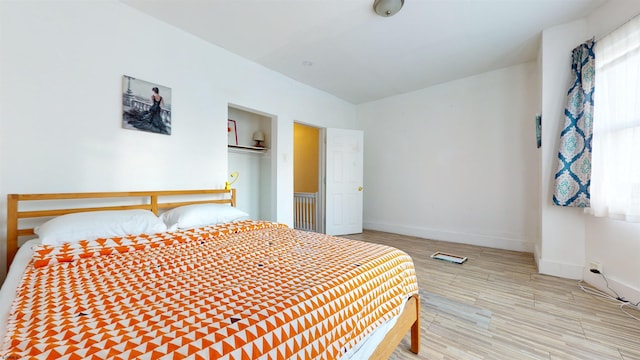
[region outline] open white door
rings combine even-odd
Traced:
[[[362,232],[363,212],[363,132],[358,130],[335,129],[326,128],[326,224],[325,233],[332,235],[354,234]]]

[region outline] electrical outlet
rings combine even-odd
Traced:
[[[603,268],[601,263],[596,261],[592,261],[590,264],[589,269],[591,272],[598,273],[603,273]],[[598,271],[593,271],[596,270]]]

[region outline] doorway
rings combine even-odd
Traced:
[[[363,208],[363,132],[358,130],[319,128],[294,122],[294,228],[303,230],[319,232],[335,235],[362,233]]]
[[[294,123],[294,221],[294,228],[302,230],[324,233],[324,166],[322,146],[323,129],[299,123]]]
[[[326,154],[324,184],[325,194],[325,233],[332,235],[341,235],[361,233],[363,229],[363,193],[364,189],[363,178],[363,131],[347,129],[325,128],[324,154]]]

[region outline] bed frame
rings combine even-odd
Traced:
[[[36,194],[7,194],[7,238],[6,243],[7,265],[8,269],[19,247],[19,236],[34,236],[34,227],[21,227],[20,220],[27,219],[48,218],[61,215],[86,211],[142,209],[149,210],[158,215],[159,211],[184,205],[208,203],[226,203],[236,207],[236,189],[223,190],[216,189],[212,190],[180,190],[158,191],[112,192],[64,193]],[[39,210],[22,211],[18,204],[24,202],[40,202]],[[60,208],[52,209],[53,201],[65,201],[78,203],[72,208]],[[102,200],[109,200],[112,205],[94,205]],[[178,196],[183,201],[175,201]],[[183,200],[189,196],[193,200]]]
[[[144,209],[149,210],[157,214],[162,210],[185,205],[209,203],[225,203],[236,207],[236,189],[211,189],[207,190],[177,190],[155,191],[116,192],[62,193],[40,194],[7,194],[7,218],[6,263],[8,269],[19,247],[19,236],[34,236],[33,225],[21,226],[20,219],[29,219],[48,218],[66,214],[87,211]],[[405,335],[410,329],[411,335],[411,343],[410,350],[417,355],[420,345],[420,303],[418,295],[413,295],[405,305],[404,309],[393,328],[388,332],[383,340],[378,346],[370,359],[387,359],[396,348]],[[32,203],[38,210],[20,210],[20,203]],[[60,201],[64,201],[66,207],[70,203],[78,203],[76,207],[53,208],[57,201],[60,207]],[[109,205],[94,205],[108,200]]]

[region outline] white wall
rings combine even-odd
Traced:
[[[536,218],[535,231],[533,232],[534,248],[534,257],[537,261],[541,252],[542,244],[542,225],[540,220],[542,219],[542,213],[541,198],[536,203]],[[534,86],[538,93],[538,114],[542,115],[542,99],[543,95],[542,90],[542,46],[538,50],[538,55],[536,61],[537,70],[539,75],[538,80]],[[539,148],[536,154],[535,165],[536,169],[538,169],[537,184],[536,183],[538,197],[543,193],[542,188],[542,179],[540,175],[540,170],[542,167],[542,148]],[[541,132],[542,134],[542,127]]]
[[[365,132],[365,159],[364,228],[374,229],[435,239],[532,252],[537,225],[538,174],[535,135],[535,115],[539,110],[538,71],[535,63],[527,63],[431,87],[414,92],[360,105],[358,117]]]
[[[544,30],[542,36],[541,52],[542,72],[542,140],[541,182],[540,204],[541,208],[541,249],[536,249],[536,260],[541,273],[576,279],[581,279],[585,259],[584,250],[584,218],[582,209],[555,206],[552,201],[554,178],[557,167],[557,157],[559,146],[559,134],[564,125],[564,108],[566,104],[566,93],[570,82],[571,50],[587,39],[585,19],[578,21]]]
[[[541,249],[536,253],[540,271],[548,274],[585,280],[605,290],[606,286],[601,277],[589,272],[589,264],[593,261],[601,262],[610,285],[624,297],[634,302],[640,301],[640,264],[637,260],[640,253],[640,225],[586,215],[579,209],[563,208],[551,205],[552,181],[556,166],[560,130],[563,126],[562,113],[570,75],[571,50],[592,36],[598,39],[619,26],[636,14],[640,13],[640,2],[633,0],[615,0],[606,3],[585,19],[544,30],[541,52],[542,56],[543,130],[542,183],[541,201],[542,213],[541,217],[542,227]]]
[[[277,115],[277,132],[272,135],[275,146],[273,171],[279,181],[274,185],[277,201],[273,206],[277,221],[292,224],[293,182],[293,121],[298,120],[318,126],[355,127],[356,118],[355,106],[267,69],[148,16],[115,0],[95,1],[0,2],[0,239],[5,239],[6,193],[19,193],[136,190],[153,189],[221,188],[228,175],[226,126],[227,105],[231,103]],[[121,81],[124,74],[170,87],[173,101],[173,132],[171,136],[121,129]],[[0,279],[5,269],[3,245],[0,255]]]
[[[592,261],[599,261],[603,266],[603,271],[609,281],[611,287],[629,300],[636,302],[640,301],[640,253],[640,224],[586,216],[585,239],[585,259],[584,280],[605,290],[606,286],[601,276],[590,273],[587,265]],[[587,18],[589,33],[599,39],[628,20],[633,16],[640,13],[640,2],[636,0],[618,0],[606,4]]]
[[[622,296],[635,303],[640,302],[640,264],[638,260],[640,255],[640,224],[588,216],[586,220],[585,254],[586,260],[584,271],[584,280],[606,291],[606,283],[600,275],[592,274],[589,270],[589,263],[593,261],[600,262],[610,287],[615,290]]]

